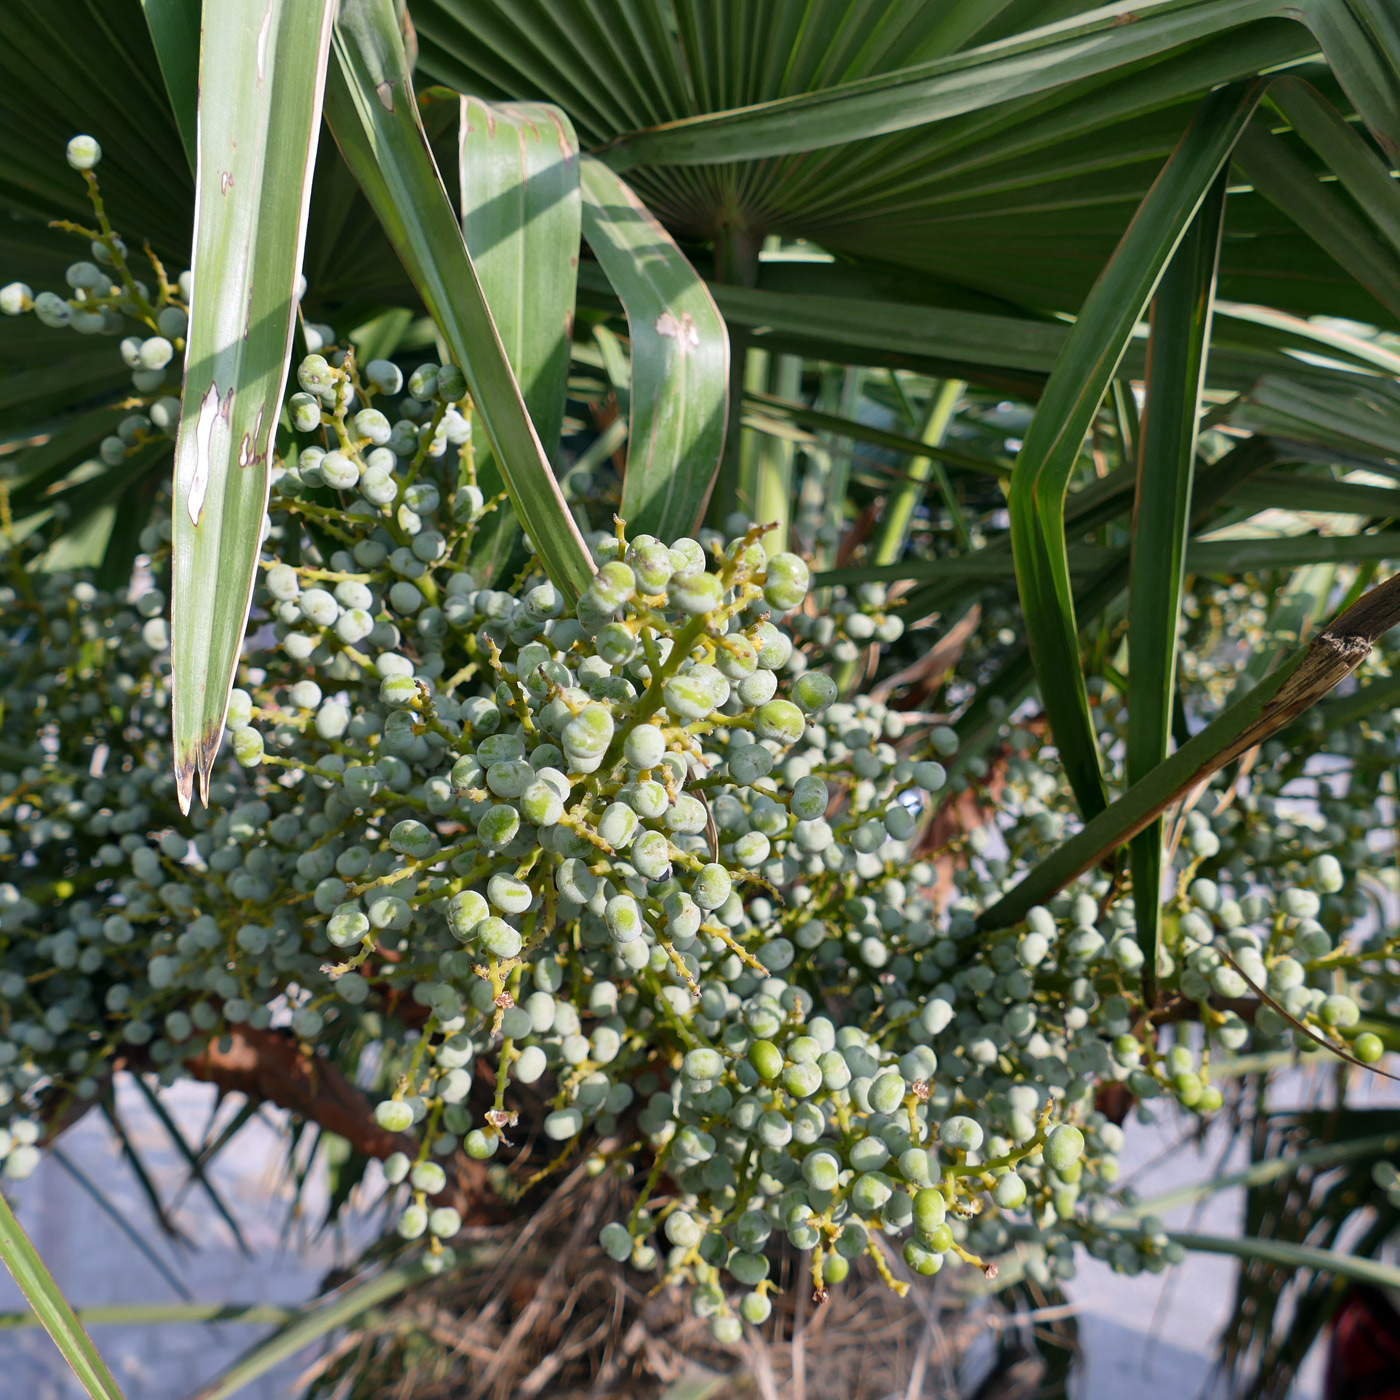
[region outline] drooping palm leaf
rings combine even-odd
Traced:
[[[297,275],[300,268],[333,9],[331,0],[308,4],[280,0],[231,0],[206,7],[202,35],[193,295],[186,348],[183,409],[175,461],[173,522],[172,645],[175,768],[181,807],[188,810],[196,780],[207,803],[209,775],[221,742],[230,689],[249,611],[270,481],[272,445],[288,370]]]
[[[493,105],[468,97],[461,99],[458,129],[460,204],[465,241],[494,322],[547,460],[556,460],[564,408],[570,337],[574,312],[581,219],[577,141],[567,117],[559,109],[541,104]],[[510,512],[497,512],[474,542],[472,568],[488,580],[504,566],[520,529]],[[479,485],[489,499],[506,486],[488,439],[475,453]]]
[[[729,342],[726,326],[706,286],[656,219],[618,176],[597,160],[588,159],[583,165],[584,234],[626,312],[631,346],[628,453],[620,512],[633,531],[670,539],[695,529],[705,510],[723,449],[728,412]]]
[[[1144,410],[1140,424],[1137,492],[1134,512],[1128,624],[1130,728],[1125,776],[1131,785],[1167,756],[1176,691],[1177,632],[1185,569],[1200,412],[1226,193],[1225,178],[1217,175],[1216,184],[1200,208],[1167,269],[1153,303]],[[1133,838],[1131,858],[1139,940],[1145,955],[1144,978],[1147,1000],[1153,1002],[1159,952],[1162,832],[1159,820]]]
[[[591,561],[531,422],[423,130],[396,17],[390,0],[353,0],[342,8],[334,40],[335,59],[327,93],[327,116],[340,149],[468,381],[475,409],[502,471],[516,516],[530,537],[549,576],[565,596],[577,598],[592,574]]]

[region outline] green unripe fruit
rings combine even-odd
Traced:
[[[142,343],[139,354],[141,368],[149,370],[162,370],[171,362],[174,352],[171,342],[162,336],[149,337]]]
[[[361,472],[359,465],[354,459],[339,451],[326,452],[317,465],[318,470],[325,485],[337,490],[348,490],[353,488],[360,482]]]
[[[588,594],[602,611],[613,612],[623,607],[635,592],[635,579],[632,569],[625,563],[615,560],[603,565],[594,576],[588,587]]]
[[[374,1115],[377,1125],[389,1133],[404,1133],[413,1126],[414,1116],[412,1108],[406,1103],[400,1100],[380,1101],[376,1107]]]
[[[1223,1094],[1216,1085],[1206,1085],[1202,1089],[1195,1102],[1192,1106],[1195,1112],[1200,1115],[1207,1115],[1218,1111],[1223,1105]],[[1100,1165],[1099,1176],[1110,1181],[1112,1177],[1105,1175],[1104,1166]]]
[[[1335,856],[1325,853],[1314,857],[1309,866],[1309,875],[1316,888],[1324,893],[1337,893],[1342,889],[1345,882],[1343,868]]]
[[[962,1115],[956,1115],[947,1119],[939,1126],[939,1141],[949,1149],[965,1151],[976,1151],[981,1147],[984,1136],[983,1128],[974,1120]],[[1082,1136],[1080,1140],[1082,1151]]]
[[[467,393],[467,382],[461,369],[452,362],[436,367],[435,396],[447,403],[459,402]],[[415,398],[422,396],[415,393]]]
[[[250,726],[234,729],[231,738],[231,744],[236,761],[244,768],[254,767],[261,763],[265,750],[264,740],[261,732]]]
[[[636,813],[623,802],[614,802],[607,807],[599,819],[597,829],[599,837],[615,851],[624,851],[631,845],[639,830],[639,822]]]
[[[773,767],[772,755],[760,744],[748,744],[736,749],[731,743],[728,765],[730,774],[736,783],[748,785],[767,775]]]
[[[785,552],[774,555],[768,562],[764,590],[765,599],[775,611],[786,612],[799,606],[807,595],[810,582],[810,575],[807,564],[795,554]]]
[[[683,1210],[676,1210],[667,1216],[664,1227],[664,1232],[670,1243],[684,1249],[691,1249],[699,1243],[703,1232],[703,1225],[692,1216]]]
[[[547,1057],[543,1049],[538,1046],[528,1046],[521,1051],[514,1067],[513,1077],[521,1083],[531,1084],[539,1080],[547,1068]]]
[[[753,715],[754,731],[760,737],[786,746],[796,743],[805,732],[806,722],[800,710],[789,701],[774,699],[760,706]]]
[[[537,780],[526,786],[519,799],[520,811],[528,821],[540,829],[556,826],[565,813],[565,802],[554,787],[544,780]]]
[[[824,1149],[820,1149],[807,1155],[802,1164],[802,1173],[809,1186],[816,1190],[823,1191],[834,1191],[838,1183],[841,1169],[838,1158],[831,1152]]]
[[[437,1238],[451,1238],[461,1230],[461,1216],[455,1208],[445,1206],[436,1208],[429,1212],[427,1224],[429,1232]]]
[[[893,1193],[893,1185],[884,1173],[876,1171],[862,1174],[853,1184],[851,1198],[853,1204],[862,1215],[872,1215],[880,1210],[891,1197]]]
[[[681,891],[668,896],[663,907],[667,922],[667,933],[674,939],[682,940],[694,937],[701,925],[703,918],[701,911],[689,894]]]
[[[692,885],[692,895],[697,905],[704,910],[718,909],[729,898],[732,888],[731,880],[728,872],[723,866],[711,863],[698,872]]]
[[[336,947],[349,947],[362,941],[370,932],[370,921],[357,904],[345,903],[339,906],[328,921],[326,929],[327,939]]]
[[[472,1129],[463,1140],[464,1152],[473,1160],[487,1160],[494,1156],[499,1149],[500,1139],[493,1134],[489,1134],[480,1129]]]
[[[718,608],[722,602],[723,588],[720,580],[712,574],[701,572],[679,576],[673,576],[668,584],[667,593],[669,605],[678,611],[693,616],[708,613]]]
[[[879,1113],[891,1114],[897,1111],[901,1104],[907,1091],[907,1087],[902,1076],[894,1071],[887,1071],[874,1080],[869,1091],[869,1100],[872,1110]]]
[[[624,742],[623,750],[626,761],[637,770],[650,770],[658,765],[666,751],[666,740],[660,728],[650,724],[641,724],[631,731]]]
[[[815,1063],[789,1064],[782,1072],[781,1081],[784,1089],[795,1098],[807,1098],[814,1094],[822,1087],[823,1077],[820,1067]]]
[[[513,958],[518,955],[522,946],[522,938],[519,932],[500,918],[489,917],[476,927],[475,940],[485,952],[503,959]]]
[[[793,697],[799,707],[808,714],[816,714],[830,706],[837,698],[837,689],[835,681],[828,675],[822,672],[808,672],[801,676],[793,686]]]
[[[678,722],[688,722],[706,719],[713,712],[716,703],[713,690],[705,680],[692,674],[686,674],[671,677],[664,683],[663,692],[667,712]]]
[[[416,1204],[411,1204],[405,1208],[396,1225],[396,1231],[404,1240],[413,1240],[421,1237],[426,1231],[428,1224],[428,1215],[425,1208]]]
[[[937,1228],[943,1226],[946,1216],[946,1199],[939,1190],[929,1187],[917,1191],[913,1198],[913,1216],[915,1229],[924,1237],[928,1237]]]
[[[410,1172],[409,1182],[416,1190],[420,1190],[429,1195],[437,1194],[443,1190],[446,1184],[446,1176],[443,1168],[437,1163],[430,1161],[423,1161],[415,1165]]]
[[[509,914],[525,913],[529,908],[533,897],[530,888],[524,883],[504,874],[497,874],[492,876],[488,882],[487,892],[490,903],[503,912]]]
[[[376,390],[384,394],[395,395],[399,393],[403,385],[403,375],[398,366],[388,359],[375,359],[368,362],[364,368],[365,377]]]
[[[1355,1026],[1360,1018],[1360,1008],[1352,998],[1343,994],[1331,994],[1324,999],[1319,1010],[1320,1017],[1328,1026],[1345,1027]]]
[[[931,1251],[940,1254],[944,1254],[953,1248],[955,1241],[953,1233],[950,1227],[945,1223],[936,1226],[924,1236],[924,1242]]]
[[[646,928],[637,901],[629,895],[618,895],[609,899],[605,907],[604,916],[608,931],[614,941],[620,944],[630,943],[642,936]]]
[[[368,913],[369,921],[374,928],[399,930],[407,926],[411,915],[411,908],[404,899],[392,894],[369,895]]]
[[[1023,1205],[1027,1197],[1027,1189],[1023,1180],[1018,1174],[1013,1171],[1005,1174],[998,1179],[992,1193],[994,1202],[1003,1210],[1017,1210]]]
[[[498,804],[489,808],[479,821],[477,827],[477,834],[488,847],[499,850],[505,847],[515,838],[520,826],[519,813],[513,806]]]
[[[772,1312],[772,1305],[767,1295],[754,1292],[749,1292],[742,1297],[739,1304],[739,1312],[742,1319],[754,1326],[760,1326],[768,1320]]]
[[[943,1266],[943,1253],[928,1249],[915,1238],[909,1238],[903,1243],[902,1256],[907,1266],[917,1274],[927,1277],[937,1274]]]
[[[611,713],[601,705],[589,705],[566,724],[561,737],[563,750],[576,771],[588,772],[597,767],[613,736],[614,724]]]
[[[600,1231],[599,1242],[605,1253],[616,1262],[625,1262],[632,1256],[633,1240],[626,1226],[616,1222],[610,1222]]]
[[[632,844],[630,859],[639,874],[649,880],[658,881],[666,879],[671,871],[669,847],[665,837],[660,832],[648,831]]]
[[[389,845],[395,850],[413,860],[424,860],[436,853],[440,846],[439,838],[423,823],[415,819],[406,819],[395,824],[389,835]]]
[[[449,929],[455,938],[462,942],[470,941],[478,927],[489,915],[489,908],[485,899],[476,890],[466,890],[460,892],[449,901],[446,912]]]
[[[16,281],[0,288],[0,312],[10,316],[18,316],[32,309],[34,302],[34,295],[32,290],[26,283]]]
[[[71,168],[81,171],[89,171],[99,163],[102,157],[102,149],[96,139],[89,135],[82,134],[72,137],[67,144],[66,153],[67,161]]]
[[[1084,1151],[1085,1141],[1082,1132],[1072,1125],[1062,1124],[1055,1127],[1048,1136],[1044,1148],[1044,1158],[1051,1168],[1062,1175],[1080,1159]]]
[[[687,1052],[683,1060],[682,1071],[686,1078],[695,1081],[710,1081],[718,1079],[724,1073],[724,1059],[719,1053],[709,1048],[700,1047]]]
[[[1366,1064],[1375,1064],[1383,1057],[1385,1048],[1383,1042],[1379,1036],[1372,1032],[1366,1031],[1357,1036],[1352,1043],[1352,1049],[1357,1059]]]
[[[773,1042],[766,1040],[756,1040],[748,1051],[748,1061],[763,1079],[770,1081],[776,1080],[782,1072],[784,1061],[782,1053]]]
[[[930,1155],[924,1148],[912,1147],[902,1152],[898,1159],[899,1170],[905,1180],[915,1186],[927,1188],[932,1185],[937,1170]]]

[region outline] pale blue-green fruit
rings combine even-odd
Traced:
[[[102,149],[96,139],[89,135],[81,134],[71,138],[67,144],[66,153],[67,163],[75,170],[88,171],[94,168],[102,159]]]
[[[454,1207],[440,1206],[429,1212],[427,1223],[429,1232],[437,1238],[451,1238],[461,1230],[461,1215]]]
[[[764,593],[765,600],[777,611],[786,612],[799,606],[806,596],[810,582],[810,574],[806,563],[797,555],[785,552],[774,555],[768,562]]]
[[[34,295],[32,290],[26,283],[15,281],[0,288],[0,313],[11,316],[18,316],[32,309],[34,302]]]
[[[416,1204],[411,1204],[405,1208],[396,1225],[397,1232],[404,1240],[413,1240],[421,1237],[428,1227],[428,1215],[425,1208]]]
[[[414,1116],[412,1108],[406,1103],[400,1100],[389,1100],[378,1103],[374,1114],[377,1125],[388,1132],[395,1133],[405,1132],[412,1127]]]
[[[975,1120],[963,1115],[955,1115],[943,1121],[939,1128],[939,1140],[945,1147],[956,1150],[975,1151],[981,1147],[984,1136],[983,1128]]]
[[[169,340],[162,336],[156,336],[145,339],[141,346],[139,357],[141,368],[148,370],[163,370],[171,361],[175,352]]]
[[[1046,1162],[1056,1171],[1062,1173],[1072,1167],[1084,1153],[1085,1142],[1083,1134],[1078,1128],[1067,1124],[1062,1124],[1055,1127],[1048,1136],[1043,1150]]]

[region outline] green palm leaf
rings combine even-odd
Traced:
[[[517,517],[529,535],[551,580],[567,597],[576,598],[592,576],[592,564],[531,421],[424,133],[391,0],[351,0],[342,7],[334,38],[335,58],[327,91],[327,114],[335,139],[468,381],[476,413],[489,439]]]
[[[1037,408],[1015,468],[1009,499],[1012,539],[1023,610],[1047,714],[1080,808],[1091,818],[1108,802],[1080,662],[1064,530],[1065,498],[1071,474],[1085,436],[1136,325],[1178,243],[1225,164],[1236,139],[1263,95],[1260,85],[1226,89],[1206,100],[1138,213],[1081,312]]]
[[[173,526],[172,645],[175,768],[181,807],[188,810],[196,778],[205,802],[251,600],[270,479],[272,445],[288,369],[296,279],[300,268],[333,6],[278,0],[224,0],[205,9],[200,68],[199,156],[193,269],[195,285],[186,350],[184,406],[175,458]]]
[[[459,119],[460,203],[464,238],[488,306],[547,460],[558,455],[575,299],[581,220],[577,139],[568,118],[557,108],[541,104],[495,105],[464,96]],[[500,511],[489,521],[474,543],[472,570],[486,580],[504,568],[520,527],[510,512]],[[478,483],[488,499],[505,488],[505,479],[488,440],[476,454]]]
[[[634,533],[649,533],[667,540],[694,530],[705,512],[724,445],[729,385],[729,341],[725,324],[708,289],[658,221],[611,169],[590,158],[583,166],[584,234],[626,312],[631,346],[628,453],[620,512]]]
[[[7,1201],[0,1194],[0,1257],[72,1371],[92,1400],[121,1400],[121,1393],[113,1377],[35,1249],[15,1218]]]
[[[1177,631],[1184,579],[1201,401],[1226,194],[1225,176],[1219,176],[1177,249],[1154,300],[1133,529],[1128,625],[1130,726],[1126,776],[1131,785],[1167,756],[1176,694]],[[1139,940],[1145,955],[1144,980],[1149,1005],[1154,999],[1160,925],[1160,897],[1163,862],[1161,821],[1154,822],[1134,838],[1130,854]]]

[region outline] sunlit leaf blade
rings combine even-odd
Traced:
[[[540,104],[491,104],[466,96],[460,103],[459,138],[460,205],[464,237],[485,299],[548,461],[556,459],[563,417],[581,227],[578,146],[572,125],[559,108]],[[505,565],[520,528],[510,511],[498,511],[484,523],[473,543],[472,570],[488,581]],[[489,441],[478,446],[475,459],[479,485],[489,499],[506,487]]]
[[[744,431],[740,436],[735,466],[733,499],[722,497],[716,502],[715,516],[721,523],[734,508],[753,521],[771,527],[762,536],[762,547],[769,556],[787,549],[789,522],[793,504],[794,445],[790,437]],[[779,399],[787,402],[799,395],[802,361],[795,355],[773,355],[745,340],[743,379],[746,393],[770,391]]]
[[[121,1400],[121,1393],[113,1377],[35,1249],[16,1219],[7,1201],[0,1194],[0,1257],[72,1371],[92,1400]]]
[[[1238,136],[1261,98],[1262,84],[1226,88],[1206,99],[1148,194],[1081,311],[1037,407],[1016,464],[1009,499],[1012,541],[1023,611],[1045,710],[1076,799],[1087,818],[1102,810],[1108,801],[1080,663],[1064,528],[1065,495],[1081,445],[1136,326],[1172,253],[1225,163]]]
[[[171,109],[192,170],[197,169],[198,153],[198,113],[201,12],[201,0],[140,0],[170,101]]]
[[[941,120],[1039,92],[1162,54],[1176,45],[1191,43],[1284,13],[1296,18],[1298,7],[1286,8],[1272,0],[1120,0],[1090,13],[948,57],[766,103],[668,123],[660,128],[622,134],[604,150],[604,157],[618,171],[640,164],[702,164],[752,159],[853,141]]]
[[[728,411],[729,343],[726,326],[708,289],[658,220],[609,168],[591,157],[583,162],[584,234],[626,312],[631,342],[631,376],[629,446],[620,513],[634,533],[646,532],[667,540],[695,529],[706,508],[723,448]]]
[[[1394,575],[1340,614],[1306,647],[1300,649],[1110,805],[1090,819],[1081,830],[1030,870],[1004,897],[980,916],[979,926],[985,929],[1004,927],[1020,920],[1032,905],[1043,903],[1112,849],[1144,829],[1166,806],[1249,748],[1264,741],[1323,698],[1367,657],[1375,640],[1400,622],[1400,575]]]
[[[577,598],[593,574],[592,562],[532,425],[423,130],[392,0],[345,0],[332,40],[335,57],[327,82],[326,113],[336,141],[469,384],[476,416],[490,440],[516,514],[534,544],[547,574],[566,597]]]
[[[947,478],[940,462],[930,455],[917,455],[909,464],[909,478],[891,493],[881,517],[880,528],[871,556],[876,565],[893,563],[902,554],[916,509],[923,495],[925,483],[935,478],[948,494]],[[966,385],[962,380],[935,381],[920,433],[923,443],[935,449],[940,446]]]
[[[181,808],[188,810],[196,777],[206,802],[209,776],[222,736],[228,700],[250,605],[270,481],[271,449],[286,377],[317,137],[333,0],[222,0],[205,8],[200,71],[199,151],[193,264],[194,287],[186,351],[182,418],[176,448],[173,513],[172,651],[175,771]]]
[[[1226,177],[1221,174],[1201,206],[1167,267],[1153,302],[1145,402],[1140,424],[1137,490],[1133,526],[1128,623],[1130,728],[1127,742],[1126,777],[1130,786],[1167,757],[1175,698],[1178,625],[1190,521],[1198,427],[1212,317],[1212,304],[1226,200]],[[1139,942],[1145,955],[1143,979],[1149,1005],[1154,999],[1161,922],[1162,830],[1160,819],[1138,834],[1131,844],[1131,866]]]

